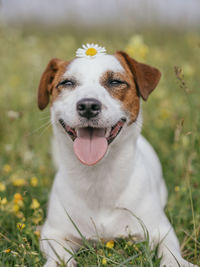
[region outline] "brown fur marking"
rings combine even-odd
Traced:
[[[105,72],[101,78],[100,81],[101,85],[105,87],[113,97],[119,100],[123,103],[123,107],[130,115],[130,123],[134,122],[137,118],[139,112],[140,102],[138,93],[134,81],[133,76],[123,56],[117,55],[116,54],[117,59],[118,59],[125,70],[125,72],[121,73],[113,73],[109,71]],[[115,79],[120,80],[125,82],[125,84],[121,84],[118,86],[108,86],[109,78],[110,77],[115,80]]]
[[[56,88],[57,84],[58,84],[63,73],[65,72],[69,62],[54,58],[55,59],[50,60],[50,61],[47,66],[41,77],[39,86],[38,91],[38,106],[42,111],[48,104],[50,95],[52,95],[51,99],[51,103],[57,98],[60,92],[60,88]]]
[[[132,74],[138,91],[141,96],[142,96],[143,100],[147,100],[147,99],[149,95],[155,88],[160,80],[161,74],[159,70],[146,64],[145,64],[138,62],[130,57],[129,56],[128,54],[122,51],[118,51],[115,55],[120,61],[123,57]]]

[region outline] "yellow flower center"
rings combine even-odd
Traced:
[[[89,56],[93,56],[97,54],[97,50],[96,49],[91,47],[92,48],[88,48],[86,52],[86,55]]]

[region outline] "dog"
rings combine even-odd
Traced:
[[[150,246],[154,247],[158,245],[158,257],[162,257],[160,266],[174,267],[178,266],[187,267],[195,266],[182,258],[178,240],[173,229],[164,212],[164,208],[167,200],[167,190],[163,179],[161,165],[155,152],[146,139],[140,134],[142,123],[141,102],[148,99],[149,94],[155,89],[162,75],[158,69],[136,61],[123,51],[119,51],[112,55],[106,53],[105,48],[92,44],[88,44],[77,50],[77,55],[71,62],[53,58],[48,64],[41,77],[38,92],[38,106],[42,111],[51,101],[51,120],[54,134],[53,151],[53,156],[57,164],[58,170],[53,185],[49,201],[47,217],[41,232],[40,246],[47,259],[45,266],[50,267],[57,266],[60,258],[70,267],[77,265],[70,252],[76,251],[81,245],[82,240],[76,228],[77,227],[86,239],[95,240],[109,240],[121,237],[135,236],[142,241],[146,238],[144,227],[148,230]]]

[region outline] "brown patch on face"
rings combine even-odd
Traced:
[[[140,95],[146,101],[149,95],[155,88],[160,80],[161,74],[159,70],[155,68],[145,64],[138,62],[130,57],[128,54],[122,51],[115,52],[115,56],[119,61],[125,70],[125,73],[113,73],[109,71],[106,72],[101,79],[101,83],[110,93],[114,97],[120,100],[123,104],[124,109],[129,112],[130,116],[130,124],[136,120],[139,112],[140,102],[139,97],[140,99]],[[111,85],[113,80],[117,80],[121,82],[115,83],[115,86]]]
[[[39,86],[38,91],[38,107],[42,110],[48,105],[50,96],[51,94],[51,104],[57,98],[60,93],[62,89],[62,86],[58,87],[59,81],[60,83],[61,78],[70,62],[69,62],[53,58],[55,59],[50,60],[50,61],[47,66],[41,77]]]
[[[105,87],[113,97],[121,101],[123,105],[124,110],[128,112],[130,115],[130,120],[129,124],[130,124],[136,120],[139,112],[140,102],[139,96],[134,81],[133,76],[130,70],[123,57],[117,56],[116,56],[125,70],[123,73],[115,73],[111,71],[106,71],[103,75],[100,80],[101,85]]]
[[[146,101],[149,95],[156,87],[160,79],[161,75],[160,71],[156,68],[153,67],[146,64],[141,63],[137,61],[132,58],[126,53],[122,51],[118,51],[115,55],[120,61],[124,62],[131,72],[138,92],[141,97]]]

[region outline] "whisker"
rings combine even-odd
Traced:
[[[51,125],[51,121],[49,120],[46,122],[38,128],[32,131],[31,133],[27,134],[27,137],[32,135],[37,132],[41,129],[49,125],[50,123]]]
[[[50,116],[46,116],[44,117],[39,119],[40,121],[43,120],[50,118]]]
[[[44,133],[51,125],[51,123],[48,124],[50,125],[48,125],[44,128],[39,136],[40,138]]]

